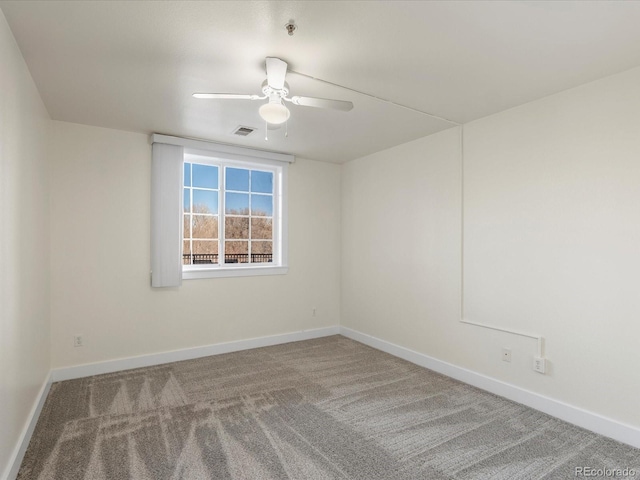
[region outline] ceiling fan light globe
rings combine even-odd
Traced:
[[[266,103],[259,108],[259,114],[263,120],[265,120],[267,123],[276,125],[281,124],[285,122],[289,119],[290,115],[290,111],[286,107],[280,103]]]

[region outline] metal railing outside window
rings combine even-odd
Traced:
[[[254,254],[226,254],[224,257],[224,263],[249,263],[249,256],[251,259],[251,263],[271,263],[273,255],[271,254],[256,253]],[[205,254],[183,254],[183,264],[186,265],[213,264],[218,264],[218,254],[211,254],[207,253]]]

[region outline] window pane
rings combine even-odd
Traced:
[[[249,170],[245,169],[230,168],[226,168],[226,189],[229,190],[244,191],[249,192]]]
[[[249,236],[249,217],[225,217],[225,238],[230,239],[247,239]]]
[[[184,186],[191,186],[191,164],[189,163],[184,163]]]
[[[185,212],[190,212],[190,189],[186,188],[184,189],[183,202],[183,208]]]
[[[252,205],[251,212],[252,215],[265,216],[273,216],[273,196],[269,195],[252,195],[251,198]]]
[[[261,254],[272,254],[272,242],[270,241],[253,241],[252,244],[252,253]]]
[[[273,194],[273,173],[269,172],[255,171],[251,171],[251,192],[268,193]]]
[[[218,241],[202,241],[204,240],[197,241],[193,240],[193,252],[192,256],[193,260],[193,264],[218,264]]]
[[[218,189],[218,167],[209,165],[194,164],[192,165],[193,175],[193,187],[207,188]]]
[[[273,257],[272,252],[273,252],[272,245],[272,241],[253,241],[251,244],[252,253],[251,254],[251,263],[268,263],[273,261]]]
[[[183,238],[186,239],[190,238],[190,227],[189,229],[190,223],[190,215],[185,214],[184,216],[183,214]]]
[[[192,250],[194,254],[218,254],[218,241],[198,240],[192,240]]]
[[[248,241],[225,241],[225,263],[248,263]]]
[[[251,218],[251,239],[272,239],[272,218]]]
[[[225,202],[225,213],[229,214],[244,215],[249,215],[249,194],[231,193],[226,193]]]
[[[218,212],[218,191],[198,190],[193,190],[193,213],[214,213],[214,214]]]
[[[197,238],[218,239],[218,216],[193,215],[192,233],[193,238]]]

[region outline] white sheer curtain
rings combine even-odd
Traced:
[[[151,187],[151,287],[173,287],[180,286],[182,282],[182,233],[183,187],[183,169],[184,147],[180,146],[160,143],[153,143],[152,150]]]

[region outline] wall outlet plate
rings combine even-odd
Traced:
[[[534,357],[533,366],[534,371],[544,374],[546,370],[546,359],[542,357]]]
[[[82,335],[80,334],[78,334],[73,336],[74,347],[80,347],[84,346],[84,340]]]

